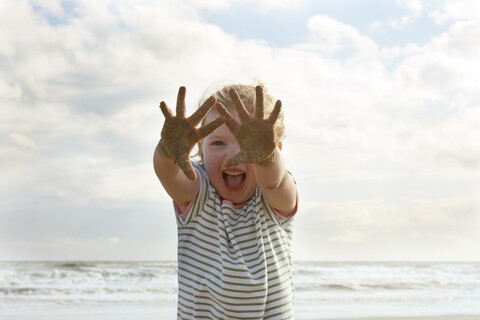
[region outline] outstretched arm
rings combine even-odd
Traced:
[[[165,117],[165,121],[161,133],[161,138],[154,152],[154,169],[160,181],[167,192],[183,211],[195,196],[199,185],[195,172],[189,158],[191,151],[196,143],[215,130],[224,123],[224,118],[219,118],[200,128],[195,128],[198,124],[205,116],[215,103],[215,98],[211,97],[194,113],[188,119],[185,115],[185,97],[186,91],[185,87],[180,87],[177,98],[176,115],[174,116],[164,101],[160,102],[160,108]]]
[[[241,123],[235,120],[221,104],[217,103],[216,107],[218,111],[226,120],[226,124],[240,145],[241,151],[236,155],[227,161],[227,166],[234,166],[241,163],[249,163],[253,164],[255,178],[263,193],[267,202],[282,215],[286,216],[292,213],[296,205],[296,189],[293,179],[287,172],[283,158],[280,152],[281,144],[275,135],[274,126],[281,109],[281,101],[277,100],[274,109],[268,119],[264,119],[263,88],[257,85],[256,90],[255,110],[253,118],[248,112],[243,104],[236,91],[233,88],[229,93]]]

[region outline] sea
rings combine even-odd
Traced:
[[[175,319],[177,294],[177,263],[172,261],[32,261],[13,262],[0,262],[0,319],[27,319],[31,320],[50,319],[92,319],[96,320],[119,319]],[[400,316],[480,315],[480,262],[294,262],[295,306],[296,319],[325,319]]]

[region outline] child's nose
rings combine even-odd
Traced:
[[[241,149],[238,143],[231,143],[230,145],[229,143],[228,154],[227,153],[228,158],[230,158],[234,156],[239,153]]]

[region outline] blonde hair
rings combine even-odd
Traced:
[[[226,85],[212,94],[209,94],[212,90],[206,90],[200,100],[198,106],[200,106],[212,95],[216,98],[216,101],[220,103],[230,112],[235,111],[235,108],[229,94],[229,90],[235,89],[248,112],[253,116],[255,107],[256,89],[255,91],[256,86],[261,86],[263,90],[264,104],[264,117],[267,119],[273,110],[276,100],[268,93],[264,83],[257,80],[254,84],[250,85],[236,84],[232,84]],[[285,129],[283,118],[284,120],[283,109],[279,114],[274,127],[275,136],[277,141],[281,141],[284,137]],[[203,162],[203,155],[200,141],[198,148],[198,152],[192,157],[200,157],[199,162]],[[212,108],[202,121],[201,124],[202,126],[206,124],[206,120],[209,114],[213,113],[217,113],[216,109]]]

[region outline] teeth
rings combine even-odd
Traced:
[[[235,176],[243,174],[243,172],[239,171],[224,171],[226,175],[227,174],[230,175]]]

